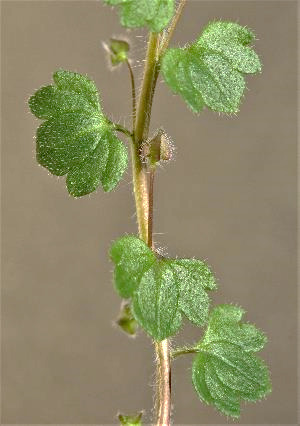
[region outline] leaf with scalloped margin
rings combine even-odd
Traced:
[[[114,276],[114,281],[116,289],[121,297],[126,298],[130,298],[138,286],[142,276],[153,264],[157,260],[154,254],[142,240],[132,235],[127,235],[113,242],[110,251],[110,256],[115,265]]]
[[[133,315],[146,332],[156,340],[162,340],[176,333],[180,328],[182,321],[182,312],[192,322],[200,326],[204,324],[207,318],[210,301],[207,292],[216,288],[215,280],[210,269],[204,262],[193,259],[158,259],[145,243],[135,236],[125,236],[113,243],[110,253],[112,259],[115,264],[115,285],[119,294],[124,298],[132,297],[132,305]]]
[[[112,6],[119,6],[120,10],[120,21],[123,26],[129,28],[133,28],[148,27],[150,31],[158,33],[166,27],[174,14],[175,0],[104,0],[105,3]]]
[[[240,323],[245,310],[232,305],[220,305],[213,310],[209,317],[207,329],[203,338],[195,348],[199,352],[193,361],[192,378],[194,386],[200,399],[208,404],[214,405],[218,410],[227,415],[238,418],[240,414],[240,404],[242,400],[249,401],[256,401],[266,396],[272,390],[268,370],[264,363],[255,353],[264,347],[267,339],[265,335],[252,324]]]
[[[166,51],[161,62],[161,70],[166,83],[174,93],[181,95],[193,112],[200,112],[205,105],[215,111],[227,113],[238,113],[240,103],[245,87],[244,74],[261,72],[261,64],[258,56],[249,45],[255,38],[253,32],[237,23],[217,21],[208,24],[195,42],[183,48],[171,48]]]
[[[45,120],[37,130],[36,149],[37,161],[55,175],[60,176],[67,175],[66,183],[69,193],[76,197],[82,196],[92,192],[101,184],[104,191],[111,191],[118,183],[127,166],[128,159],[126,146],[116,137],[112,126],[102,112],[98,93],[94,82],[80,74],[68,71],[60,70],[53,74],[54,85],[45,86],[38,90],[29,100],[29,106],[33,114],[38,118]]]

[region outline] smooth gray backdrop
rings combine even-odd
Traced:
[[[65,188],[64,178],[51,177],[35,160],[34,133],[39,123],[28,111],[27,99],[38,87],[51,83],[52,71],[61,68],[86,73],[96,82],[101,94],[104,110],[123,124],[131,105],[127,67],[110,72],[101,43],[112,35],[126,35],[132,43],[132,58],[141,60],[145,52],[145,32],[121,29],[116,11],[98,1],[3,1],[2,6],[2,186],[3,251],[2,300],[2,423],[85,423],[102,424],[117,423],[117,411],[127,412],[145,409],[147,422],[151,415],[154,365],[152,342],[141,333],[134,341],[112,326],[121,302],[112,287],[112,267],[107,254],[111,240],[136,229],[130,170],[115,192],[106,195],[101,191],[80,199],[71,199]],[[264,64],[262,75],[247,77],[247,91],[238,116],[228,117],[206,110],[197,116],[190,112],[181,98],[174,96],[160,79],[153,107],[152,131],[162,124],[176,144],[176,160],[159,171],[155,191],[155,242],[169,254],[207,259],[219,280],[219,290],[213,297],[214,303],[234,302],[247,310],[246,320],[254,322],[268,334],[269,342],[262,354],[271,369],[274,392],[261,403],[245,405],[239,424],[296,424],[296,69],[297,49],[296,18],[297,3],[293,1],[189,1],[172,42],[173,47],[194,40],[208,21],[220,18],[238,22],[255,30],[258,39],[255,44]],[[175,360],[173,367],[173,416],[175,424],[223,424],[232,422],[198,400],[191,384],[190,374],[192,355]],[[177,341],[188,343],[200,338],[200,329],[187,325]],[[142,62],[134,62],[139,87]]]

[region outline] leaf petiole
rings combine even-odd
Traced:
[[[107,121],[113,126],[114,130],[115,130],[124,134],[132,139],[133,137],[133,133],[128,130],[128,129],[121,125],[117,123],[111,122],[113,121]]]
[[[171,351],[170,355],[171,359],[174,359],[179,356],[182,355],[197,353],[199,352],[199,349],[196,347],[181,347],[183,348],[178,348],[172,351]]]

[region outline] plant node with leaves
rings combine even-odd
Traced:
[[[186,1],[181,0],[176,10],[174,0],[103,0],[107,5],[117,6],[122,26],[129,28],[148,27],[149,36],[142,83],[137,103],[134,74],[130,61],[130,45],[126,40],[112,39],[105,45],[112,67],[126,64],[130,73],[132,101],[132,128],[128,129],[113,121],[103,112],[95,83],[88,76],[60,69],[53,74],[53,84],[40,88],[29,100],[30,112],[43,121],[37,130],[36,147],[37,161],[55,176],[66,176],[66,187],[71,196],[80,197],[102,188],[105,192],[112,191],[120,181],[128,165],[128,147],[117,135],[126,136],[131,153],[134,194],[140,235],[126,235],[113,242],[109,255],[114,265],[114,288],[123,300],[117,324],[130,336],[134,336],[139,326],[154,340],[157,357],[157,387],[155,424],[169,426],[171,405],[171,362],[179,355],[194,354],[191,380],[200,399],[228,416],[239,417],[241,402],[261,399],[271,391],[268,369],[256,354],[266,343],[266,336],[252,324],[240,322],[245,311],[241,308],[227,303],[210,309],[210,294],[217,289],[216,280],[208,263],[195,259],[167,258],[158,253],[153,242],[153,200],[154,178],[158,164],[171,160],[174,148],[162,126],[149,138],[151,111],[157,79],[160,72],[173,93],[180,95],[194,113],[198,113],[206,107],[214,111],[230,114],[238,112],[245,87],[245,74],[261,72],[261,63],[252,46],[255,36],[249,29],[233,22],[213,21],[206,26],[196,40],[182,48],[169,48],[170,41]],[[191,347],[176,348],[170,354],[170,340],[181,330],[183,317],[204,331],[201,340]],[[141,425],[141,412],[135,415],[118,415],[122,425]]]

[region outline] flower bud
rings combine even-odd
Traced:
[[[128,303],[124,303],[121,307],[119,317],[116,322],[119,327],[126,333],[133,337],[136,335],[137,327],[138,329],[138,324],[134,318],[132,314],[130,304]]]
[[[112,39],[110,39],[110,42],[108,46],[106,43],[102,43],[105,49],[109,54],[110,60],[112,66],[116,66],[127,61],[128,59],[128,53],[130,49],[130,46],[128,42],[124,40]]]

